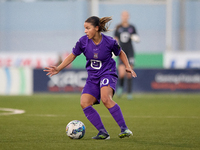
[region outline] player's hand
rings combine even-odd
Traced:
[[[45,75],[50,75],[51,78],[52,76],[59,73],[59,71],[56,66],[52,66],[48,67],[45,67],[45,70],[42,71],[49,72]]]
[[[128,72],[132,74],[132,78],[133,76],[134,78],[138,76],[137,75],[131,68],[126,68],[126,72]]]
[[[131,37],[131,39],[135,42],[139,43],[140,42],[140,38],[137,34],[133,34]]]

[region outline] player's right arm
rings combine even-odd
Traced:
[[[57,74],[63,69],[71,63],[76,57],[76,55],[75,55],[72,53],[68,55],[65,59],[60,65],[56,67],[56,66],[45,67],[45,70],[42,71],[49,72],[45,75],[50,75],[50,77],[56,74]]]
[[[119,56],[123,63],[124,63],[126,69],[126,73],[127,72],[131,73],[134,78],[138,76],[137,75],[133,70],[130,64],[129,63],[128,59],[124,51],[122,50],[121,49]]]

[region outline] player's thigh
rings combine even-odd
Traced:
[[[119,77],[120,78],[124,77],[126,73],[125,66],[124,64],[120,64],[118,67],[118,71]]]
[[[97,100],[94,96],[93,96],[89,94],[85,93],[81,95],[81,99],[80,102],[81,106],[83,109],[94,104]]]

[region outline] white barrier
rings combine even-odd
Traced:
[[[33,92],[33,70],[30,68],[0,68],[0,95],[31,95]]]
[[[169,68],[182,69],[196,68],[200,68],[200,52],[165,52],[164,57],[164,68],[169,69]]]

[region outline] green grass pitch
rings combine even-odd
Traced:
[[[120,129],[106,108],[102,104],[94,106],[94,107],[99,113],[105,126],[112,139],[101,141],[94,140],[90,139],[98,133],[97,131],[86,118],[80,106],[80,94],[36,94],[32,96],[0,96],[0,108],[8,108],[25,110],[25,113],[13,115],[5,115],[5,111],[0,110],[0,150],[99,150],[153,150],[185,150],[200,149],[200,94],[183,94],[133,94],[134,98],[133,100],[127,100],[125,96],[121,98],[114,97],[114,99],[120,106],[124,116],[127,125],[133,133],[132,137],[121,139],[117,137],[120,132]],[[81,120],[86,126],[86,134],[81,140],[73,140],[67,137],[65,130],[66,125],[72,120]]]

